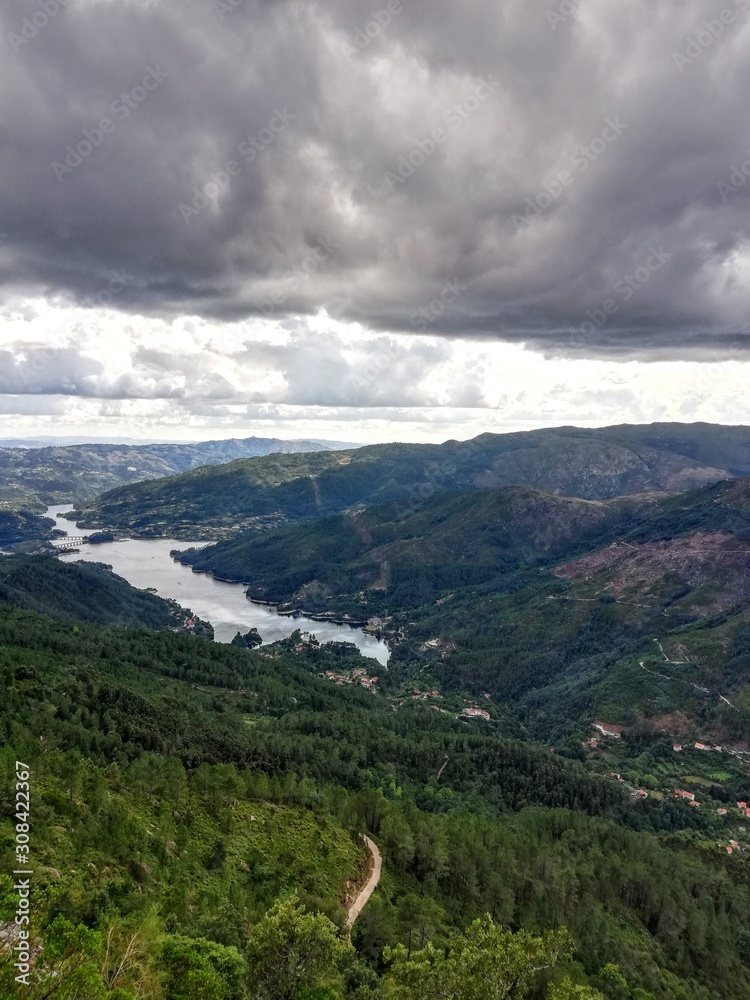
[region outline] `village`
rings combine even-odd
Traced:
[[[724,784],[740,780],[747,788],[749,749],[745,746],[726,746],[694,739],[688,743],[671,743],[672,754],[681,754],[681,763],[677,766],[653,762],[652,771],[662,773],[642,775],[640,782],[654,787],[637,787],[637,772],[630,770],[624,774],[619,771],[605,772],[605,776],[624,785],[635,799],[655,798],[662,800],[668,796],[692,809],[706,808],[726,823],[734,825],[750,819],[750,805],[744,800],[726,801]],[[584,749],[601,757],[602,761],[620,758],[632,767],[635,762],[622,757],[624,726],[596,720],[591,725],[594,734],[582,743]],[[724,754],[734,758],[736,773],[711,771],[708,754]],[[728,843],[717,829],[717,840],[728,855],[750,851],[750,841],[731,838]],[[680,786],[686,783],[700,785],[704,790],[703,794]],[[737,825],[733,831],[739,836],[747,833],[746,825]],[[707,767],[702,766],[700,760],[705,754]],[[723,796],[723,801],[716,801],[718,795]]]
[[[371,676],[362,668],[355,668],[351,671],[337,672],[329,670],[324,672],[323,676],[327,679],[339,685],[347,685],[358,684],[368,690],[375,692],[378,676]]]

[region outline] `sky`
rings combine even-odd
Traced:
[[[750,0],[429,0],[17,0],[0,11],[0,437],[67,435],[184,440],[257,435],[360,441],[437,441],[495,431],[570,424],[589,426],[662,420],[750,423]]]

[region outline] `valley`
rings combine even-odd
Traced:
[[[392,446],[251,459],[118,489],[81,506],[82,526],[58,517],[60,530],[111,530],[115,538],[68,555],[6,556],[0,564],[0,667],[2,671],[0,796],[9,800],[17,754],[29,761],[40,797],[36,833],[42,960],[62,978],[72,975],[56,955],[88,933],[91,982],[118,981],[127,998],[147,995],[154,975],[166,1000],[176,997],[186,968],[215,1000],[246,1000],[249,982],[262,982],[270,997],[279,979],[271,942],[281,940],[310,976],[290,1000],[405,1000],[431,946],[455,954],[495,935],[527,957],[540,948],[556,955],[527,987],[531,1000],[743,1000],[750,988],[750,813],[750,482],[741,463],[750,433],[726,429],[723,451],[709,428],[673,427],[515,435],[509,440],[448,443],[437,466],[433,446]],[[103,942],[126,942],[134,932],[142,943],[140,961],[113,976]],[[508,482],[543,448],[562,451],[557,467],[535,466],[534,482]],[[290,615],[363,622],[387,643],[387,667],[376,636]],[[578,447],[590,450],[588,472],[570,463]],[[266,641],[241,640],[255,626]],[[0,907],[11,891],[0,874]],[[328,957],[318,968],[310,956],[321,948]]]
[[[308,628],[322,641],[348,641],[356,643],[363,653],[384,663],[388,661],[388,650],[383,642],[359,629],[324,621],[308,621],[277,614],[273,609],[247,600],[244,587],[208,576],[187,571],[176,557],[181,544],[172,539],[121,539],[115,541],[81,545],[73,551],[62,554],[59,559],[66,564],[79,562],[109,565],[117,575],[137,588],[148,589],[164,598],[186,604],[193,609],[195,615],[212,622],[213,636],[217,642],[231,642],[238,632],[243,634],[255,627],[266,642],[273,642],[288,637],[299,625]],[[66,519],[67,510],[64,505],[53,505],[46,512],[60,531],[77,531],[72,522]],[[61,538],[51,543],[57,548],[66,538]]]

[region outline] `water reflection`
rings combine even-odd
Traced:
[[[142,589],[153,588],[159,596],[174,599],[214,626],[216,642],[229,642],[239,630],[242,634],[255,626],[266,643],[288,637],[297,627],[314,633],[321,643],[332,639],[354,642],[364,655],[373,657],[386,664],[389,656],[385,643],[350,626],[283,617],[246,599],[243,585],[220,582],[205,574],[198,574],[170,558],[170,550],[202,546],[209,543],[158,539],[129,539],[92,545],[82,545],[79,551],[60,557],[66,560],[100,562],[111,565],[114,572],[128,581],[132,586]],[[73,535],[79,533],[74,524],[58,515],[72,509],[72,505],[55,505],[47,509],[47,516],[54,520],[57,527]]]

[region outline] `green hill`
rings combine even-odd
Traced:
[[[329,450],[335,446],[332,442],[259,438],[244,438],[180,444],[75,444],[38,447],[6,447],[0,441],[0,505],[15,509],[42,511],[46,506],[59,502],[80,501],[123,484],[169,476],[202,466],[224,463],[240,458],[278,453],[299,453]]]
[[[37,543],[48,538],[54,523],[51,519],[39,517],[29,512],[0,510],[0,549],[15,547],[28,542]]]
[[[146,627],[158,630],[186,628],[185,621],[193,621],[190,631],[213,639],[213,629],[210,624],[196,619],[189,610],[182,608],[174,601],[163,599],[154,594],[134,588],[104,565],[93,563],[67,563],[45,556],[31,557],[11,557],[0,560],[0,603],[16,608],[38,612],[52,618],[126,627]]]
[[[436,588],[459,586],[515,570],[521,562],[548,561],[619,534],[639,521],[657,502],[652,496],[593,501],[547,495],[528,487],[516,486],[497,490],[482,490],[463,495],[440,493],[411,511],[401,512],[388,504],[256,534],[247,534],[198,550],[189,550],[177,556],[185,563],[249,585],[249,594],[254,598],[288,604],[298,601],[311,610],[324,611],[327,598],[364,589],[387,590],[394,606],[402,603],[400,596],[389,593],[392,588],[429,570],[440,578]]]
[[[246,534],[179,557],[196,568],[248,584],[249,597],[279,604],[282,610],[334,614],[372,623],[391,643],[390,677],[420,681],[420,687],[491,696],[494,705],[505,705],[537,738],[557,740],[603,714],[614,723],[674,717],[663,725],[678,738],[692,725],[695,739],[712,734],[716,742],[750,739],[750,670],[744,637],[750,618],[750,479],[737,479],[676,496],[646,496],[593,501],[551,496],[520,486],[461,495],[440,494],[404,515],[389,505],[285,527],[258,535]],[[667,658],[687,661],[677,668],[664,663]]]
[[[365,873],[355,833],[367,829],[381,846],[385,861],[382,883],[354,929],[355,952],[326,951],[304,982],[342,1000],[385,1000],[400,967],[385,949],[403,943],[402,963],[431,941],[439,950],[459,947],[469,923],[487,913],[514,933],[541,934],[569,927],[574,954],[562,948],[556,967],[529,984],[529,1000],[547,997],[546,984],[568,975],[574,982],[664,1000],[743,1000],[750,985],[750,959],[745,931],[750,913],[745,863],[713,845],[722,822],[670,801],[636,801],[618,784],[533,744],[504,739],[419,707],[394,712],[384,699],[358,688],[339,688],[313,674],[339,659],[272,651],[261,654],[165,633],[58,622],[27,612],[0,608],[0,741],[0,800],[7,818],[13,800],[18,759],[30,766],[34,822],[34,946],[41,946],[39,990],[81,991],[83,973],[89,996],[179,1000],[187,982],[216,1000],[251,1000],[278,982],[280,941],[295,959],[305,954],[305,933],[338,934],[344,902]],[[3,870],[13,869],[13,827],[5,817],[0,825]],[[9,920],[15,904],[11,878],[0,874],[0,920]],[[295,918],[283,900],[294,891],[312,913]],[[8,990],[10,963],[0,955],[0,986]],[[464,973],[467,989],[476,970],[471,962]]]
[[[444,490],[463,492],[522,483],[547,493],[596,500],[647,492],[680,492],[731,477],[750,474],[750,429],[702,424],[665,424],[640,427],[626,426],[600,429],[560,428],[512,434],[485,434],[466,442],[449,441],[441,445],[376,445],[351,451],[265,457],[234,462],[221,467],[199,469],[180,476],[116,489],[81,506],[83,526],[113,528],[148,535],[169,533],[177,537],[208,537],[332,514],[360,505],[397,502],[409,507]]]

